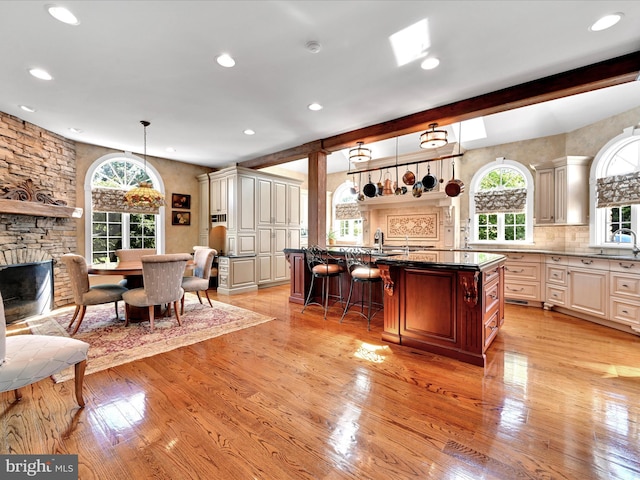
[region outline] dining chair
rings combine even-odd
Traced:
[[[3,300],[0,293],[0,392],[14,390],[15,400],[20,400],[22,396],[20,388],[37,382],[70,366],[74,366],[75,372],[75,394],[78,405],[83,408],[85,404],[82,393],[83,382],[89,344],[79,340],[66,337],[43,335],[31,335],[23,334],[6,336],[6,323]]]
[[[382,279],[380,270],[371,263],[371,250],[360,248],[350,248],[345,251],[345,257],[347,264],[347,269],[350,275],[351,279],[349,292],[346,304],[340,322],[341,323],[352,307],[360,304],[360,311],[355,312],[367,319],[367,329],[370,330],[371,319],[383,308],[383,305],[374,303],[372,297],[372,288],[374,284],[378,284],[382,285]],[[360,284],[363,289],[360,296],[361,300],[357,303],[351,303],[354,286]],[[367,309],[367,313],[365,315],[365,286],[369,287],[366,305]]]
[[[118,284],[103,284],[90,286],[87,262],[83,256],[75,254],[67,253],[62,256],[62,259],[68,269],[70,281],[76,307],[74,314],[67,328],[70,328],[77,319],[77,323],[71,335],[74,335],[78,330],[82,322],[85,315],[87,306],[103,304],[114,302],[115,306],[116,319],[119,319],[118,310],[118,301],[122,300],[123,293],[128,289]]]
[[[301,313],[303,314],[307,306],[315,304],[323,307],[324,311],[324,317],[325,321],[329,307],[329,297],[334,298],[336,302],[343,303],[342,288],[342,283],[339,276],[345,271],[344,266],[339,263],[337,258],[333,257],[327,250],[315,245],[304,249],[307,266],[312,276],[311,284]],[[317,281],[321,281],[321,302],[312,301],[314,293],[314,285]],[[338,278],[338,287],[339,295],[330,294],[332,278]]]
[[[114,252],[119,262],[137,261],[141,260],[142,256],[158,254],[157,253],[156,249],[142,249],[137,248],[133,249],[119,249]],[[130,284],[127,278],[125,278],[118,283],[122,286],[130,288],[138,286],[134,284],[132,285]]]
[[[175,310],[178,324],[182,325],[178,303],[184,293],[182,286],[182,281],[187,263],[191,258],[191,254],[179,254],[148,255],[141,257],[144,287],[132,289],[124,293],[122,297],[125,302],[125,327],[129,322],[129,306],[148,307],[151,332],[154,330],[155,306],[168,305],[168,314],[170,314],[172,303]]]
[[[195,268],[192,276],[182,278],[182,287],[185,292],[195,292],[200,303],[203,304],[200,294],[203,291],[211,307],[213,307],[211,300],[208,293],[209,283],[212,270],[212,262],[217,253],[215,249],[208,248],[194,247],[194,258]],[[184,314],[184,305],[185,299],[183,294],[181,301],[181,314]]]

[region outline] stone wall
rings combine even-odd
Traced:
[[[76,173],[75,142],[0,111],[0,187],[13,187],[29,179],[33,180],[36,187],[49,193],[55,200],[63,200],[70,206],[75,206]],[[56,307],[70,303],[73,299],[66,270],[60,259],[62,254],[77,251],[77,228],[75,219],[8,214],[0,212],[0,264],[27,263],[33,258],[47,259],[54,258],[54,303]]]

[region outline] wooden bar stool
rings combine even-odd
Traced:
[[[360,305],[360,311],[354,310],[354,312],[367,319],[367,325],[369,331],[371,320],[377,313],[383,309],[383,305],[372,301],[372,289],[374,284],[378,284],[382,285],[382,278],[379,269],[371,264],[371,251],[367,249],[361,249],[356,248],[346,250],[345,255],[347,266],[351,279],[349,293],[343,314],[340,320],[340,324],[353,305],[354,306]],[[359,302],[351,302],[354,286],[356,284],[362,285],[362,294]],[[365,284],[368,288],[367,312],[365,315]]]
[[[307,306],[315,304],[324,307],[324,319],[326,320],[327,313],[329,306],[329,297],[335,299],[334,305],[336,302],[344,303],[342,292],[342,283],[339,277],[345,270],[335,257],[331,256],[328,251],[317,246],[312,246],[304,250],[308,268],[312,275],[311,285],[301,313],[303,313]],[[314,285],[317,279],[322,282],[321,303],[313,301]],[[339,295],[330,294],[330,287],[331,279],[338,276],[338,281]]]

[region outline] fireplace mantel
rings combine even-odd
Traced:
[[[30,201],[0,199],[0,213],[22,215],[65,218],[81,218],[83,213],[83,209],[79,208],[56,205],[44,204],[36,202]]]

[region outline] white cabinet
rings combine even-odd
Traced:
[[[514,303],[524,304],[541,303],[541,267],[542,257],[540,254],[518,253],[507,253],[505,265],[505,282],[504,292],[505,300]]]
[[[243,293],[257,290],[257,285],[255,281],[256,261],[256,257],[234,257],[222,256],[218,258],[218,288],[217,290],[219,294],[228,294]]]
[[[609,264],[608,260],[583,257],[570,257],[568,264],[568,278],[569,292],[568,296],[570,309],[600,318],[606,318],[608,312],[609,270]]]
[[[214,177],[210,179],[210,211],[211,215],[227,214],[227,179],[225,175],[220,177]]]
[[[550,309],[555,306],[568,306],[568,257],[563,255],[546,255],[545,263],[544,304],[544,309]]]
[[[640,261],[614,260],[610,260],[610,290],[609,319],[614,322],[630,327],[633,331],[640,333]]]
[[[258,192],[258,223],[268,225],[283,225],[287,224],[287,192],[288,186],[284,182],[267,178],[257,178]]]
[[[589,209],[588,196],[589,165],[592,157],[580,156],[567,156],[559,158],[547,163],[536,165],[535,216],[537,224],[586,224]]]
[[[198,245],[209,245],[209,238],[210,224],[209,209],[210,205],[209,198],[209,189],[210,181],[207,174],[198,175],[200,202],[199,217],[199,226]]]

